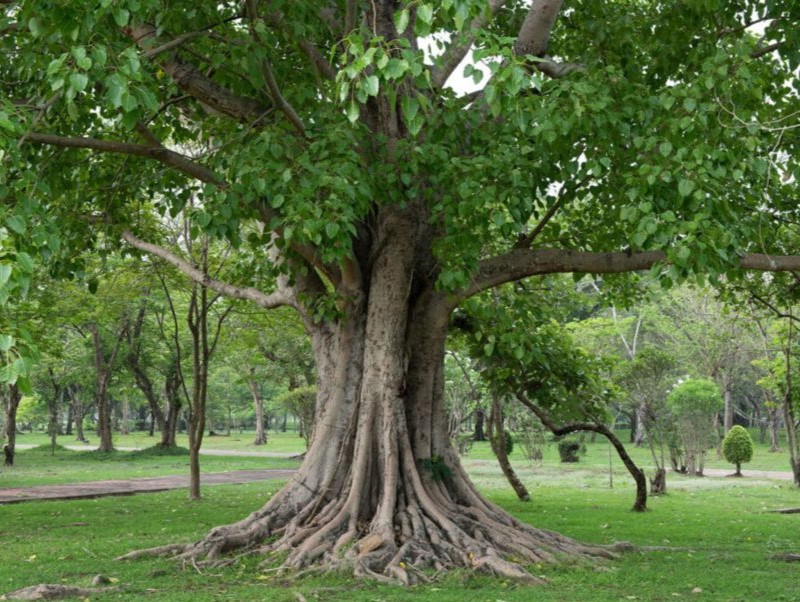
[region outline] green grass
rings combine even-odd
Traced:
[[[178,474],[188,474],[189,452],[184,448],[166,453],[154,450],[102,453],[95,451],[82,452],[58,449],[52,455],[49,445],[29,450],[17,451],[14,468],[0,467],[0,488],[23,487],[36,485],[70,483],[100,480],[159,476]],[[201,456],[201,472],[207,473],[249,469],[294,468],[300,464],[298,460],[285,458],[223,456]]]
[[[800,550],[800,534],[796,515],[769,514],[765,510],[798,503],[798,492],[789,486],[738,480],[724,488],[674,485],[669,496],[652,500],[652,511],[642,515],[629,512],[630,494],[628,490],[558,485],[536,487],[531,503],[516,502],[496,479],[493,487],[485,488],[490,497],[524,520],[589,542],[607,543],[625,539],[642,545],[667,546],[672,550],[626,554],[619,560],[596,565],[570,562],[530,567],[535,574],[547,577],[549,585],[532,589],[507,581],[476,576],[465,571],[449,575],[434,584],[406,589],[353,581],[344,576],[294,580],[257,567],[256,559],[200,574],[192,568],[183,569],[163,558],[121,563],[112,558],[133,549],[198,538],[212,526],[233,521],[260,507],[278,485],[274,482],[208,488],[201,502],[188,502],[180,491],[116,498],[59,502],[36,502],[0,507],[3,561],[0,565],[0,593],[41,582],[89,586],[92,577],[100,573],[116,580],[121,592],[92,596],[92,601],[123,600],[173,601],[220,600],[247,600],[296,601],[295,592],[301,592],[308,600],[399,601],[571,601],[670,600],[681,599],[747,601],[799,601],[796,566],[766,559],[775,552]],[[691,593],[694,588],[702,589],[702,597]],[[712,480],[693,479],[703,485]]]
[[[246,431],[242,433],[234,432],[229,436],[225,435],[204,436],[202,449],[213,449],[236,450],[258,452],[300,453],[306,449],[304,439],[295,432],[268,432],[268,444],[261,446],[253,446],[254,432]],[[151,437],[145,432],[134,432],[127,435],[113,433],[113,442],[115,447],[126,448],[145,448],[153,446],[160,441],[158,437]],[[42,445],[50,445],[49,437],[46,433],[38,432],[17,434],[17,444]],[[75,440],[74,436],[58,436],[58,445],[83,445]],[[91,449],[97,446],[98,440],[94,433],[86,431],[86,436],[89,440],[86,449]],[[176,439],[179,446],[188,448],[188,437],[184,434],[178,434]]]

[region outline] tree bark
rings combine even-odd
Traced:
[[[222,555],[233,552],[247,553],[255,549],[285,552],[285,567],[298,568],[317,562],[352,570],[355,575],[406,583],[426,579],[424,570],[463,567],[530,581],[539,580],[517,563],[553,562],[560,555],[612,557],[614,552],[600,546],[585,546],[560,535],[525,525],[481,496],[470,482],[450,441],[444,395],[444,354],[451,304],[447,295],[436,291],[429,275],[430,248],[414,243],[430,222],[410,204],[403,208],[382,206],[373,228],[375,239],[355,280],[364,279],[346,295],[341,295],[338,319],[320,322],[305,319],[317,365],[316,429],[303,463],[291,482],[261,508],[242,521],[212,530],[204,539],[183,548],[183,559],[214,564],[227,561]],[[175,551],[173,545],[151,552]]]
[[[263,399],[258,384],[255,379],[255,367],[250,367],[249,372],[249,376],[247,380],[253,399],[255,414],[255,426],[256,432],[253,444],[257,446],[267,444],[267,436],[264,423],[264,408]]]
[[[104,348],[98,325],[93,323],[86,326],[91,334],[94,353],[94,357],[96,384],[96,400],[98,415],[97,433],[100,440],[98,451],[105,452],[113,451],[111,420],[111,410],[108,397],[108,386],[110,382],[112,367],[118,350],[120,346],[120,337],[123,333],[119,332],[110,355],[106,358]]]
[[[493,397],[492,410],[490,415],[489,428],[489,439],[494,453],[497,459],[503,473],[515,492],[518,498],[522,501],[530,501],[530,495],[511,465],[507,454],[505,436],[506,436],[503,417],[502,402],[496,394]]]
[[[12,466],[14,462],[15,448],[17,425],[16,417],[19,404],[22,398],[22,392],[16,384],[10,385],[3,385],[4,390],[5,404],[4,437],[6,442],[4,445],[4,462],[6,466]]]

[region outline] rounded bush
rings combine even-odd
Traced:
[[[579,461],[579,456],[581,449],[581,443],[574,440],[565,439],[558,443],[558,450],[561,463],[574,463]]]
[[[724,456],[727,461],[736,465],[736,474],[741,476],[741,464],[748,462],[752,459],[754,449],[754,445],[751,437],[747,430],[741,426],[737,425],[732,427],[723,440],[722,450]]]

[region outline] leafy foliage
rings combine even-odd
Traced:
[[[749,433],[745,428],[739,425],[734,425],[726,435],[723,441],[722,448],[723,455],[727,461],[736,465],[738,473],[741,464],[749,462],[752,458],[754,449],[754,445]]]

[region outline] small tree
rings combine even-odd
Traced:
[[[715,382],[707,379],[690,379],[676,386],[667,398],[667,405],[675,417],[686,457],[685,463],[690,474],[702,475],[705,453],[712,440],[714,416],[723,408],[723,399],[719,389]]]
[[[724,457],[727,461],[736,465],[736,471],[735,476],[742,476],[741,471],[741,464],[748,462],[752,459],[754,448],[753,442],[751,437],[747,430],[741,426],[735,425],[730,430],[725,437],[722,445],[722,449]]]

